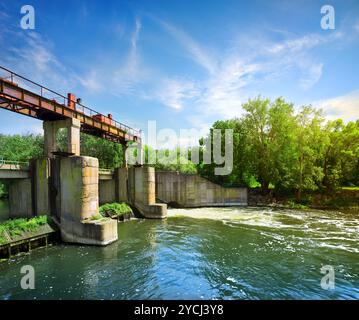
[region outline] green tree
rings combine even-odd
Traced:
[[[37,135],[28,133],[24,135],[6,135],[0,134],[0,155],[4,160],[19,161],[27,161],[33,158],[40,157],[43,153],[43,146],[44,144],[42,135]]]
[[[303,106],[297,117],[297,126],[296,130],[297,142],[297,159],[295,167],[293,169],[293,186],[296,190],[297,196],[297,200],[301,201],[301,195],[303,190],[318,190],[324,175],[322,166],[324,151],[328,142],[326,134],[322,129],[324,119],[320,110],[316,110],[309,106]]]

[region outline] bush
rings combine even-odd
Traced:
[[[29,219],[24,219],[24,218],[8,220],[0,224],[0,244],[6,243],[6,238],[5,233],[12,238],[18,236],[19,236],[25,232],[33,231],[37,230],[40,226],[45,225],[48,221],[48,216],[39,216]]]
[[[115,215],[117,216],[121,216],[128,213],[132,213],[132,210],[130,206],[125,203],[112,203],[110,204],[105,204],[101,206],[100,207],[100,214],[103,216],[111,216]]]

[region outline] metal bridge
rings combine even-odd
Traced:
[[[70,93],[66,97],[54,91],[15,73],[10,70],[0,66],[0,108],[45,121],[64,120],[70,118],[78,119],[81,123],[81,131],[85,133],[106,139],[116,143],[126,144],[128,141],[140,143],[141,139],[140,131],[134,129],[112,119],[111,115],[106,116],[96,111],[85,106],[81,103],[81,99],[76,99],[75,95]]]

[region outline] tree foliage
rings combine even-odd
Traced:
[[[276,190],[295,190],[299,200],[303,190],[332,189],[342,185],[359,185],[359,120],[345,124],[340,120],[326,122],[320,110],[317,110],[310,106],[303,106],[297,112],[291,103],[286,102],[282,97],[272,101],[258,97],[243,104],[242,107],[245,112],[242,117],[229,120],[218,121],[213,124],[208,136],[200,141],[202,155],[205,149],[205,141],[211,141],[214,129],[234,129],[233,141],[234,145],[234,164],[232,173],[227,176],[215,176],[214,171],[215,164],[204,164],[203,160],[197,167],[199,173],[209,178],[215,182],[243,185],[252,187],[258,184],[266,192],[273,186]],[[221,137],[224,141],[224,130]]]

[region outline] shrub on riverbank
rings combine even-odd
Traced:
[[[8,220],[0,224],[0,244],[6,243],[9,240],[8,237],[13,238],[22,235],[24,232],[35,231],[41,226],[46,224],[48,221],[48,216],[39,216],[29,219],[24,219],[24,218]]]
[[[103,216],[121,216],[125,214],[132,213],[132,210],[130,206],[125,203],[108,203],[101,206],[100,207],[100,214]]]

